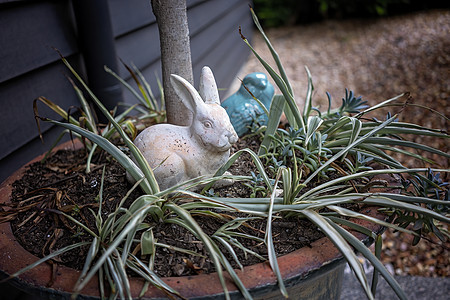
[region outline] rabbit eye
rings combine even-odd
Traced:
[[[207,128],[212,128],[212,123],[210,121],[206,121],[204,122],[203,123],[204,127]]]

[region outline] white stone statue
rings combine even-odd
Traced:
[[[171,82],[176,92],[181,98],[183,103],[193,114],[193,122],[188,126],[178,126],[170,124],[159,124],[148,127],[138,135],[134,142],[148,162],[153,171],[161,190],[166,189],[184,181],[201,176],[211,176],[229,159],[231,145],[237,142],[238,137],[225,110],[220,104],[219,96],[215,80],[211,69],[205,66],[202,70],[198,92],[189,82],[177,75],[171,74]]]

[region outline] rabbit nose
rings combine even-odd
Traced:
[[[229,142],[230,144],[234,144],[238,141],[238,137],[236,133],[234,132],[230,132],[230,134],[228,136]]]

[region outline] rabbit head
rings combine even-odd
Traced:
[[[224,152],[229,150],[233,144],[237,142],[238,137],[232,125],[228,115],[223,107],[221,107],[216,83],[210,67],[203,67],[198,91],[187,81],[183,78],[177,75],[172,74],[170,79],[175,90],[182,100],[184,105],[193,113],[193,122],[189,125],[191,137],[195,139],[200,146],[212,152]]]

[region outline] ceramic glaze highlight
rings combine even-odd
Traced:
[[[267,125],[268,117],[260,105],[253,98],[251,94],[264,104],[268,111],[274,94],[274,88],[264,73],[255,72],[248,75],[244,78],[238,91],[223,101],[222,105],[226,110],[230,118],[232,124],[239,137],[244,135],[249,132],[251,127],[254,126]]]

